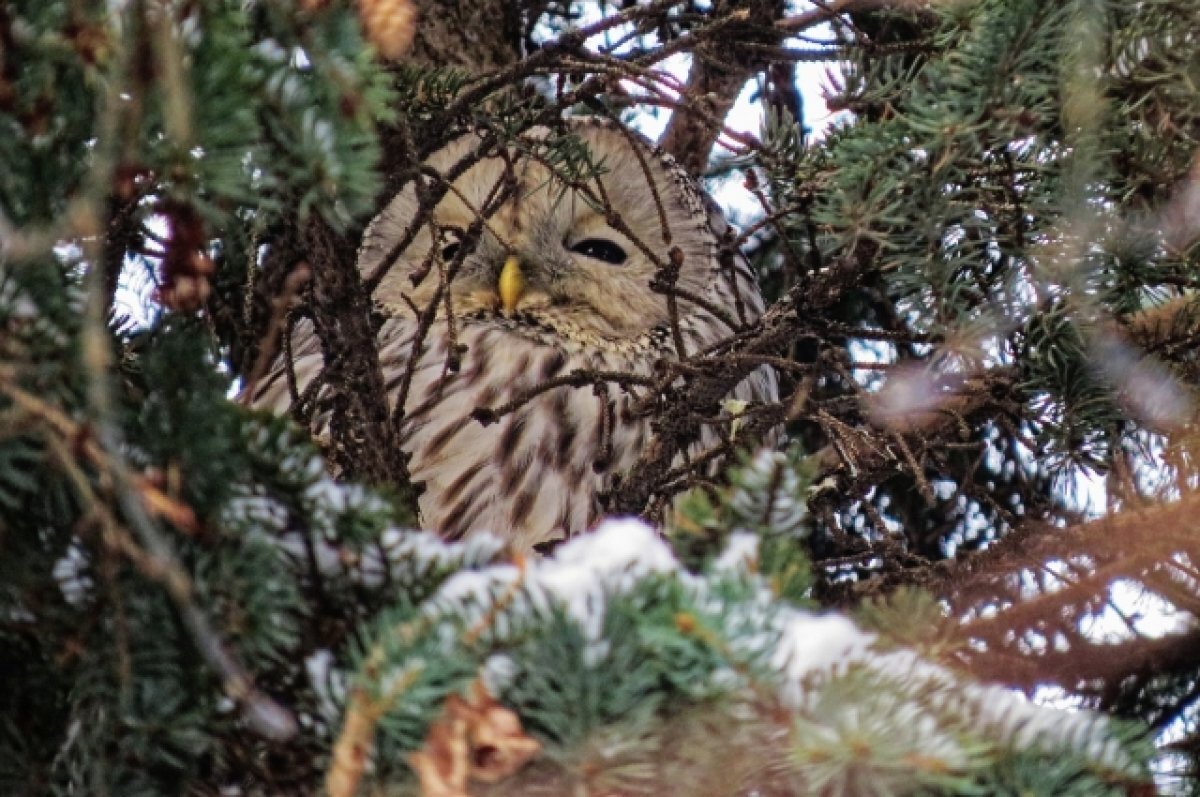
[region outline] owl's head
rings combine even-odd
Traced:
[[[541,340],[549,330],[558,338],[599,347],[624,347],[670,322],[666,296],[649,285],[673,253],[679,268],[678,288],[702,296],[716,277],[715,239],[702,194],[674,162],[637,134],[594,119],[571,121],[571,130],[590,151],[591,176],[575,181],[563,179],[538,156],[546,130],[528,132],[525,150],[480,151],[482,137],[472,134],[459,138],[427,159],[424,179],[432,190],[440,177],[447,190],[430,212],[422,212],[415,183],[407,185],[368,228],[358,262],[364,277],[373,274],[399,243],[409,240],[376,288],[375,297],[391,314],[409,315],[436,300],[445,305],[447,291],[451,312],[465,323],[494,323]]]

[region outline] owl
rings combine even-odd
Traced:
[[[412,478],[425,486],[419,502],[422,525],[452,539],[483,530],[498,533],[517,550],[584,531],[599,518],[598,496],[652,444],[649,420],[630,410],[662,371],[661,362],[699,354],[758,318],[764,307],[753,273],[740,257],[719,257],[718,242],[728,229],[717,207],[673,160],[639,135],[610,122],[585,117],[566,124],[589,154],[576,178],[549,157],[545,128],[526,133],[518,148],[486,151],[482,135],[464,135],[429,157],[422,174],[442,177],[402,188],[367,228],[357,264],[364,279],[380,275],[372,297],[386,319],[378,331],[379,354],[391,404],[404,403],[400,434]],[[322,367],[320,346],[309,322],[300,322],[293,333],[290,350],[299,394]],[[286,411],[292,395],[282,363],[253,388],[253,403]],[[776,401],[775,373],[763,367],[738,384],[730,397],[752,401]],[[678,270],[673,299],[650,285],[665,267]],[[312,428],[319,439],[328,429],[319,400]],[[508,410],[485,425],[478,410]],[[597,376],[589,383],[564,378],[585,371]],[[696,448],[716,443],[716,436],[707,432]]]

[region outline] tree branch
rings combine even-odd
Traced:
[[[709,120],[724,121],[743,87],[759,66],[756,59],[747,56],[743,50],[736,50],[722,43],[744,38],[747,32],[756,39],[764,38],[758,30],[772,31],[783,10],[783,4],[766,0],[749,0],[749,2],[718,3],[714,9],[714,17],[729,14],[740,15],[746,30],[740,37],[732,33],[726,38],[705,42],[694,50],[692,64],[681,101],[682,107],[673,114],[660,143],[664,150],[670,154],[692,175],[702,175],[721,129]],[[761,43],[778,44],[778,35],[768,35]],[[692,105],[704,113],[698,114],[688,110]]]
[[[313,275],[313,321],[320,340],[326,371],[327,399],[330,415],[330,459],[341,473],[359,477],[378,484],[390,484],[399,487],[414,510],[416,494],[412,488],[407,468],[408,457],[402,450],[391,422],[386,391],[372,324],[370,299],[356,268],[354,247],[314,215],[305,231]]]

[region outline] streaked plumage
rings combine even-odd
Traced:
[[[604,172],[585,189],[565,185],[532,156],[483,158],[458,177],[376,288],[375,298],[388,317],[379,333],[380,357],[392,402],[396,401],[418,329],[416,313],[441,295],[439,312],[416,356],[401,430],[413,477],[426,485],[420,503],[423,523],[452,539],[483,528],[497,531],[519,548],[584,530],[597,519],[596,497],[613,475],[631,467],[650,439],[648,422],[623,416],[643,388],[606,385],[549,389],[487,427],[470,416],[477,407],[495,408],[547,380],[581,369],[651,375],[659,358],[677,358],[666,298],[648,287],[658,269],[643,247],[665,262],[673,246],[683,255],[677,285],[744,325],[763,312],[753,275],[741,258],[717,258],[717,240],[726,227],[721,215],[684,172],[640,137],[609,123],[586,119],[571,124]],[[411,183],[389,203],[368,229],[358,259],[363,276],[373,274],[418,217],[417,192]],[[731,334],[728,324],[698,305],[678,299],[679,325],[686,351],[692,354]],[[459,252],[460,239],[507,175],[516,192],[488,221],[443,296],[447,266]],[[292,354],[300,390],[321,368],[320,346],[306,322],[293,333]],[[481,138],[469,134],[431,156],[426,165],[443,175],[476,151]],[[282,366],[255,387],[254,403],[285,410],[291,401]],[[774,373],[762,368],[737,386],[736,398],[775,400]],[[313,421],[313,433],[322,436],[327,419],[318,411]],[[613,228],[608,208],[626,225],[631,237]],[[458,358],[449,357],[451,340],[460,348]]]

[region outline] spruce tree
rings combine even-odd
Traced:
[[[834,795],[1195,793],[1198,700],[1195,420],[1200,155],[1200,6],[1188,0],[908,0],[564,2],[481,0],[15,0],[0,5],[0,792],[7,794]],[[539,556],[513,557],[490,535],[450,544],[418,529],[411,484],[379,381],[369,289],[353,265],[364,226],[434,149],[470,129],[504,143],[565,114],[668,119],[660,143],[700,180],[741,198],[736,245],[752,260],[770,304],[762,322],[667,386],[649,408],[661,440],[604,498],[614,519]],[[332,439],[320,449],[298,421],[245,408],[236,392],[266,369],[296,315],[311,317],[340,365]],[[672,465],[712,412],[695,397],[719,394],[767,362],[782,379],[778,406],[737,409],[724,472]],[[827,63],[824,102],[840,116],[827,130],[810,130],[794,67]],[[755,135],[720,128],[744,90],[765,120]],[[566,171],[579,166],[579,149],[565,136],[546,156]]]

